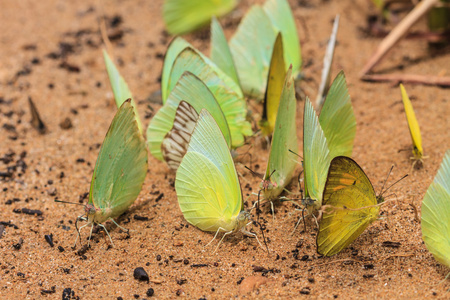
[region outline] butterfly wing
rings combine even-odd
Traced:
[[[237,73],[231,53],[226,39],[222,28],[216,17],[213,17],[211,23],[211,60],[226,74],[239,86],[240,85]]]
[[[253,5],[240,23],[236,32],[230,40],[230,48],[237,70],[242,89],[245,94],[251,97],[262,99],[266,88],[269,66],[273,47],[276,36],[276,32],[269,18],[262,8],[258,5]]]
[[[411,102],[403,85],[401,83],[400,86],[401,92],[407,120],[413,144],[413,154],[415,159],[421,159],[423,155],[422,141],[421,136],[419,125],[414,112]]]
[[[265,199],[275,199],[283,190],[286,185],[290,182],[297,163],[297,156],[289,151],[298,152],[298,144],[296,126],[296,105],[294,81],[291,72],[291,68],[289,68],[286,77],[280,100],[271,147],[268,164],[264,180],[270,180],[276,183],[275,187],[263,191]]]
[[[204,231],[216,231],[221,227],[228,231],[234,230],[235,224],[235,219],[243,207],[241,190],[231,154],[220,129],[209,112],[202,110],[200,114],[189,144],[188,150],[179,167],[176,174],[175,186],[180,207],[186,220],[190,223]]]
[[[356,121],[353,109],[347,87],[344,73],[341,71],[336,77],[331,86],[319,117],[319,122],[327,141],[330,154],[330,160],[337,156],[351,156],[352,152],[354,139],[356,134]]]
[[[318,94],[316,100],[316,107],[319,108],[324,104],[325,99],[328,92],[330,80],[331,70],[336,42],[339,23],[339,15],[337,15],[334,21],[332,33],[328,42],[323,62],[323,66],[322,70],[321,81],[319,87]]]
[[[172,84],[176,83],[184,71],[189,71],[200,78],[204,82],[216,99],[220,106],[227,120],[231,135],[232,146],[235,147],[241,146],[244,142],[244,136],[248,136],[252,134],[251,125],[246,119],[247,111],[247,104],[241,93],[240,89],[233,80],[224,73],[217,67],[213,67],[214,63],[210,63],[196,51],[190,48],[185,48],[179,55],[175,61],[172,70],[169,82],[169,90],[172,90]]]
[[[267,87],[264,100],[262,119],[260,123],[261,130],[264,136],[268,136],[271,135],[274,129],[277,116],[280,99],[284,84],[285,84],[284,80],[286,76],[285,66],[283,52],[283,48],[282,37],[280,33],[278,33],[273,49],[269,72],[267,82]]]
[[[329,213],[325,211],[319,224],[319,232],[317,236],[317,249],[318,253],[327,256],[335,255],[352,243],[371,223],[377,219],[379,211],[379,206],[373,206],[377,204],[376,195],[370,181],[358,164],[348,157],[340,156],[333,159],[330,165],[327,179],[324,191],[322,204],[336,208],[333,212]],[[361,207],[369,207],[364,209]]]
[[[447,150],[444,160],[433,182],[428,189],[422,202],[421,217],[421,221],[422,237],[428,250],[430,251],[437,260],[448,267],[450,267],[450,150]]]
[[[211,112],[225,137],[226,143],[231,147],[231,137],[227,121],[214,96],[205,84],[196,76],[189,72],[185,72],[181,77],[177,84],[173,89],[167,101],[161,109],[155,114],[150,123],[147,130],[147,135],[148,147],[152,155],[159,160],[164,160],[161,146],[164,139],[173,126],[177,108],[182,100],[188,102],[199,113],[204,108]]]
[[[126,99],[132,99],[131,103],[134,109],[134,111],[138,125],[140,131],[142,132],[142,124],[138,112],[137,107],[134,101],[130,90],[124,78],[120,75],[119,71],[109,56],[105,49],[103,53],[105,63],[107,70],[108,75],[113,92],[115,99],[116,104],[118,108],[123,104]]]
[[[196,123],[199,114],[197,112],[190,104],[184,101],[181,101],[177,109],[172,129],[167,134],[163,141],[161,146],[164,159],[172,170],[176,170],[181,162],[181,161],[187,150],[188,144]]]
[[[320,209],[322,202],[322,195],[326,180],[329,165],[331,160],[329,154],[327,141],[320,125],[319,120],[309,99],[307,98],[305,102],[304,114],[303,153],[303,162],[305,185],[307,191],[311,199],[315,200],[314,205],[314,209]]]
[[[122,214],[134,202],[141,190],[147,171],[147,150],[145,145],[145,141],[137,125],[137,120],[131,102],[131,98],[122,104],[115,116],[107,133],[102,145],[97,159],[91,183],[89,198],[89,204],[93,204],[97,209],[101,209],[102,215],[94,221],[101,223],[110,217],[113,218]]]
[[[161,91],[162,101],[164,105],[170,93],[169,86],[169,80],[173,66],[174,62],[177,57],[184,49],[189,47],[193,48],[193,46],[184,39],[180,37],[176,37],[169,45],[165,54],[161,78]]]
[[[187,33],[199,28],[209,22],[212,16],[220,17],[228,13],[236,6],[237,2],[236,0],[191,0],[188,1],[184,0],[165,0],[163,7],[163,16],[167,29],[171,34],[176,35]]]
[[[293,75],[295,78],[299,72],[302,62],[301,52],[299,39],[294,18],[288,2],[285,0],[267,0],[263,6],[263,8],[267,15],[270,19],[272,24],[277,31],[281,32],[283,39],[283,45],[285,61],[285,70],[287,70],[291,64],[292,65]]]

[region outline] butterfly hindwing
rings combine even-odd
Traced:
[[[172,129],[167,134],[162,143],[162,154],[164,159],[171,169],[176,170],[181,162],[181,161],[187,150],[188,144],[196,123],[199,114],[197,112],[190,104],[184,101],[181,101],[177,109]]]
[[[358,164],[348,157],[340,156],[332,160],[329,168],[328,175],[323,194],[322,204],[325,209],[321,220],[319,224],[319,232],[317,236],[317,252],[328,257],[338,253],[355,240],[373,221],[377,219],[379,211],[379,206],[375,206],[377,203],[376,195],[370,181]],[[327,212],[328,207],[332,207],[332,212]]]
[[[421,221],[422,237],[428,250],[430,251],[437,260],[448,267],[450,267],[450,150],[447,150],[446,154],[439,170],[434,180],[429,187],[423,199],[421,213]]]
[[[104,140],[99,153],[92,178],[89,199],[89,204],[93,204],[95,208],[102,210],[102,213],[94,222],[101,223],[110,217],[113,218],[120,215],[134,202],[141,190],[147,171],[147,151],[144,138],[139,130],[133,108],[130,99],[123,103],[117,112],[113,120]]]

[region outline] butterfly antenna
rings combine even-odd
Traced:
[[[263,179],[264,176],[254,171],[248,167],[246,166],[244,166],[246,169],[250,171],[252,175],[261,179]]]
[[[73,202],[64,201],[56,199],[53,201],[56,202],[68,204],[72,204],[84,206],[86,205],[84,204]]]
[[[290,149],[288,149],[288,151],[299,157],[303,160],[303,157],[299,155],[299,154],[295,152]]]
[[[381,189],[379,195],[382,195],[383,193],[384,188],[387,181],[390,176],[391,172],[393,169],[394,165],[392,165],[385,180]]]
[[[385,190],[380,193],[380,195],[381,195],[386,192],[393,186],[399,182],[404,179],[409,175],[407,174],[405,175],[401,178],[392,184]]]

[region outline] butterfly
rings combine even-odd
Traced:
[[[248,235],[256,237],[254,233],[249,232],[244,229],[249,223],[250,214],[243,209],[242,193],[237,174],[230,151],[221,130],[210,113],[202,108],[189,142],[188,148],[176,172],[175,187],[179,205],[185,219],[191,224],[204,231],[216,232],[215,238],[219,232],[225,232],[222,240],[226,235],[240,231]]]
[[[152,155],[157,159],[166,161],[174,171],[178,167],[181,157],[187,147],[185,142],[182,147],[184,150],[174,152],[171,154],[172,150],[177,150],[176,143],[172,143],[172,147],[167,137],[172,135],[170,131],[184,125],[175,123],[177,110],[180,104],[183,100],[191,105],[198,115],[203,108],[207,109],[213,116],[222,132],[228,148],[231,148],[231,135],[226,118],[214,96],[205,84],[196,76],[190,72],[186,71],[180,78],[171,93],[167,101],[155,115],[152,119],[147,130],[147,135],[148,147]],[[197,121],[195,117],[194,123]]]
[[[283,190],[290,181],[294,172],[297,160],[290,151],[298,152],[298,146],[296,124],[296,105],[294,81],[291,72],[291,68],[289,68],[285,79],[279,101],[278,111],[276,119],[269,157],[265,175],[261,183],[261,187],[265,200],[274,200]]]
[[[325,100],[329,87],[330,80],[331,70],[336,42],[340,16],[338,14],[334,21],[333,26],[332,33],[328,42],[324,58],[320,85],[319,86],[318,94],[316,100],[316,107],[321,107]]]
[[[422,142],[420,130],[413,108],[410,100],[404,86],[400,84],[401,93],[404,106],[409,129],[413,144],[413,157],[410,159],[414,159],[413,168],[418,161],[422,162],[423,157],[424,159],[423,153]]]
[[[162,95],[164,104],[181,76],[185,71],[189,71],[200,78],[210,90],[219,104],[226,118],[232,137],[232,148],[240,147],[244,142],[244,136],[252,135],[251,124],[246,120],[247,110],[247,105],[239,85],[224,72],[214,63],[198,51],[192,47],[184,40],[180,38],[176,38],[170,45],[165,58],[161,83]]]
[[[290,7],[286,0],[267,0],[262,7],[258,5],[253,5],[244,17],[239,25],[237,30],[229,42],[231,53],[233,57],[243,92],[247,95],[259,99],[263,99],[266,88],[268,75],[273,46],[279,31],[283,37],[283,49],[285,61],[285,70],[287,70],[292,63],[293,76],[296,77],[300,69],[302,61],[298,36],[294,19]]]
[[[309,99],[305,101],[304,115],[303,152],[303,162],[306,197],[303,204],[308,208],[309,214],[315,210],[319,210],[322,205],[322,200],[323,192],[328,172],[328,168],[332,159],[337,156],[351,156],[354,138],[356,133],[356,121],[346,83],[344,73],[341,71],[336,77],[331,86],[322,109],[318,118]]]
[[[380,208],[379,204],[385,200],[380,196],[377,197],[370,181],[367,176],[361,168],[355,161],[348,157],[342,156],[336,156],[331,162],[329,167],[328,174],[323,193],[322,206],[322,218],[319,222],[319,231],[316,240],[318,253],[328,257],[337,254],[350,244],[373,222],[378,218]]]
[[[147,173],[147,151],[144,138],[138,127],[137,119],[130,98],[121,105],[113,119],[102,145],[96,162],[91,182],[88,203],[85,207],[85,216],[79,216],[77,220],[84,220],[88,222],[79,228],[81,229],[86,226],[91,225],[91,235],[93,226],[97,224],[105,230],[109,237],[112,245],[112,239],[108,232],[102,223],[109,220],[121,228],[113,219],[121,215],[133,204],[140,192]]]
[[[115,99],[116,104],[118,109],[123,103],[126,99],[131,99],[131,103],[134,109],[134,111],[138,125],[140,131],[142,132],[142,123],[139,117],[138,111],[136,106],[131,92],[126,82],[113,62],[108,54],[106,50],[103,50],[103,54],[106,67],[108,75],[113,92]]]
[[[282,37],[279,32],[275,41],[273,48],[271,61],[268,75],[266,92],[264,97],[262,118],[259,123],[263,136],[267,137],[271,135],[274,129],[279,107],[280,99],[284,85],[286,76],[285,65],[283,51]]]
[[[237,2],[236,0],[192,0],[188,1],[182,0],[165,0],[163,6],[163,18],[168,31],[174,35],[178,35],[190,32],[196,30],[210,21],[211,17],[215,16],[219,17],[228,13],[236,6]]]
[[[450,150],[447,150],[445,156],[436,176],[427,191],[422,202],[421,217],[421,222],[422,238],[427,248],[439,262],[450,268],[450,180]]]

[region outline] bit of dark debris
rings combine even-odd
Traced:
[[[53,234],[49,234],[51,235],[44,235],[44,237],[48,244],[52,247],[54,247],[53,238]]]
[[[383,247],[398,248],[402,245],[401,244],[400,242],[387,241],[384,241],[382,244]]]
[[[148,221],[149,219],[150,218],[141,216],[137,215],[134,215],[134,217],[132,217],[136,220],[141,221]]]
[[[192,264],[191,266],[192,268],[207,267],[210,265],[206,264]]]
[[[21,208],[23,209],[13,209],[13,212],[16,213],[20,214],[21,213],[30,215],[41,216],[43,215],[43,212],[39,210],[34,210],[26,208]]]
[[[52,286],[50,290],[48,290],[42,289],[41,292],[42,295],[51,294],[55,293],[56,291],[56,286]]]

